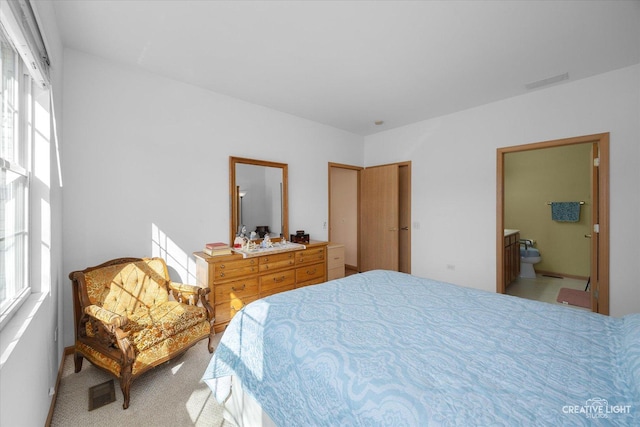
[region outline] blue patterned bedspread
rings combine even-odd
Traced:
[[[414,426],[441,425],[459,426],[588,425],[640,425],[640,314],[614,318],[575,309],[476,290],[389,271],[373,271],[264,298],[248,305],[233,318],[202,378],[215,390],[215,379],[235,374],[278,426]]]

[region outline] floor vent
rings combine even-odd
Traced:
[[[89,411],[106,405],[110,403],[115,401],[115,391],[114,380],[112,379],[106,382],[89,388]]]

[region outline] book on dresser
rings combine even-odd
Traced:
[[[212,243],[207,243],[202,251],[206,254],[210,256],[227,255],[232,253],[231,247],[228,244],[220,242],[216,242]]]

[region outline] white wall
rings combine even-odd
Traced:
[[[412,274],[495,292],[496,282],[495,238],[496,230],[496,148],[598,133],[610,132],[610,222],[611,226],[610,281],[610,309],[613,317],[640,311],[640,247],[638,240],[640,232],[640,66],[636,65],[609,73],[536,91],[529,94],[365,137],[365,166],[408,160],[412,160],[412,245]]]
[[[34,141],[32,177],[30,191],[31,210],[30,215],[30,284],[34,292],[0,332],[0,426],[37,426],[45,424],[52,398],[49,394],[49,388],[54,387],[63,353],[62,340],[54,337],[56,328],[62,328],[62,288],[69,286],[62,270],[61,199],[61,184],[58,178],[57,155],[55,142],[51,137],[50,112],[46,110],[48,95],[35,97],[36,102],[43,103],[43,107],[36,110],[36,122],[37,136]],[[51,75],[56,115],[59,124],[62,116],[62,98],[63,50],[51,2],[32,2],[44,38],[51,63]]]
[[[495,150],[499,147],[611,131],[611,311],[614,316],[640,311],[640,245],[636,244],[640,231],[640,65],[385,132],[365,139],[342,131],[118,65],[74,51],[63,51],[51,2],[32,2],[40,21],[52,63],[53,90],[62,159],[64,188],[58,180],[56,145],[50,140],[50,188],[39,187],[40,196],[50,204],[51,234],[46,252],[38,252],[37,287],[48,281],[49,290],[25,303],[29,321],[2,331],[2,366],[0,370],[0,425],[44,425],[51,400],[47,390],[53,386],[64,347],[73,345],[72,310],[68,272],[119,256],[148,256],[160,247],[177,257],[173,261],[174,273],[189,276],[190,252],[201,249],[202,242],[228,239],[228,156],[235,155],[289,163],[290,230],[305,229],[316,239],[327,239],[322,224],[327,218],[327,162],[363,165],[370,165],[406,160],[413,160],[413,220],[421,226],[413,231],[413,274],[495,291]],[[152,223],[165,237],[158,245],[151,242]],[[64,339],[54,340],[53,332],[57,324]],[[473,255],[463,252],[473,246]]]
[[[97,264],[116,257],[155,255],[158,248],[152,240],[158,240],[167,257],[175,279],[195,284],[192,252],[202,250],[205,242],[229,240],[229,156],[247,157],[289,164],[289,230],[306,229],[316,241],[327,239],[327,231],[322,227],[328,216],[327,176],[328,162],[362,165],[363,143],[362,137],[175,81],[115,64],[68,48],[65,52],[64,115],[64,268],[66,273]],[[71,293],[66,288],[65,311],[65,344],[73,344]],[[152,236],[154,225],[159,231]]]

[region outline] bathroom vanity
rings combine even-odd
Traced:
[[[515,280],[520,275],[520,250],[519,245],[520,235],[519,230],[509,229],[504,229],[504,251],[503,274],[505,287]]]

